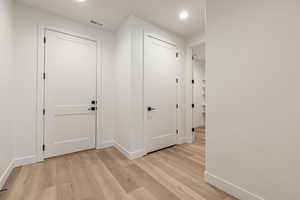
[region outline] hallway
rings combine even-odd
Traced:
[[[67,200],[71,199],[78,200],[93,200],[97,199],[116,200],[206,200],[233,200],[235,199],[207,184],[203,181],[205,157],[205,150],[204,146],[205,142],[203,129],[197,129],[196,142],[193,144],[187,144],[179,145],[157,152],[136,160],[130,161],[114,148],[109,148],[101,150],[92,150],[49,159],[43,162],[15,169],[8,180],[6,187],[8,191],[0,194],[0,200]]]

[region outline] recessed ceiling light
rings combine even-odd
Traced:
[[[85,2],[87,0],[77,0],[77,2]]]
[[[189,18],[189,13],[185,10],[184,10],[180,12],[179,17],[181,20],[185,20]]]

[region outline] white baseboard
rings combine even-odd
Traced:
[[[132,160],[142,157],[146,155],[146,153],[144,149],[142,149],[132,152],[130,152],[130,160]]]
[[[116,148],[130,160],[133,160],[141,157],[145,155],[146,155],[145,149],[141,149],[136,151],[130,151],[125,148],[117,142],[113,140],[109,140],[111,141],[106,141],[97,146],[97,149],[101,149],[105,148],[114,147]],[[38,162],[37,157],[34,155],[30,156],[22,157],[14,159],[14,166],[17,167],[32,164]],[[178,144],[181,144],[186,143],[186,138],[184,137],[180,137],[182,138],[178,138]]]
[[[0,177],[0,189],[3,189],[3,187],[5,184],[9,176],[14,168],[14,161],[12,160],[4,172]]]
[[[33,156],[29,156],[17,158],[13,161],[15,161],[15,167],[23,166],[26,165],[33,164],[37,162],[37,159],[35,155],[31,155]]]
[[[129,151],[117,142],[115,140],[114,145],[115,149],[116,148],[124,155],[130,160],[132,160],[136,159],[145,155],[145,151],[144,149],[133,152]]]
[[[190,144],[194,143],[193,142],[193,138],[191,137],[186,137],[185,139],[185,143]]]
[[[178,137],[177,140],[177,144],[182,144],[186,143],[186,138],[184,137]]]
[[[205,181],[210,184],[224,191],[241,200],[264,200],[263,198],[250,192],[245,189],[242,188],[214,175],[213,175],[206,171],[205,174]]]
[[[114,145],[115,149],[116,148],[124,155],[130,160],[130,154],[128,150],[125,149],[127,148],[125,148],[117,142],[115,140]]]
[[[108,141],[106,141],[102,142],[98,147],[97,145],[97,149],[100,149],[112,147],[114,146],[114,141],[112,140]]]

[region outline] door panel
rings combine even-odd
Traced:
[[[145,127],[145,131],[147,143],[146,151],[149,152],[157,150],[176,144],[176,120],[177,86],[176,82],[177,62],[176,54],[177,50],[175,46],[148,36],[145,36],[144,63],[144,83]],[[153,110],[148,110],[150,106]]]
[[[93,106],[90,101],[96,100],[96,43],[92,41],[87,40],[57,32],[47,30],[46,33],[47,42],[45,46],[45,71],[46,75],[45,84],[45,108],[46,112],[45,117],[45,143],[46,147],[45,154],[45,158],[79,151],[88,149],[95,148],[96,118],[96,112],[89,109]]]
[[[203,87],[203,83],[204,77],[203,67],[201,65],[200,61],[195,59],[194,61],[193,59],[193,78],[194,82],[193,87],[193,102],[195,106],[193,110],[193,127],[196,128],[204,126],[203,111],[204,113],[204,99],[205,91]]]

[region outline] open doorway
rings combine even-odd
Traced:
[[[202,144],[203,147],[205,144],[205,133],[206,111],[206,71],[205,48],[205,43],[201,43],[198,45],[193,47],[192,50],[193,59],[192,63],[193,89],[193,106],[192,104],[193,110],[192,118],[193,128],[193,143]]]

